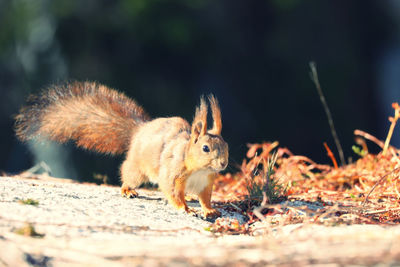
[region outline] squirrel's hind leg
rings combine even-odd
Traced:
[[[134,167],[127,159],[122,165],[121,168],[121,177],[122,183],[121,192],[122,196],[124,196],[128,198],[133,198],[138,196],[138,194],[135,190],[135,188],[139,187],[142,183],[146,182],[147,180],[146,176],[136,169]]]

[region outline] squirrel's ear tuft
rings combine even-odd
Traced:
[[[213,126],[211,130],[209,130],[209,133],[212,134],[216,135],[220,135],[222,130],[222,124],[221,113],[218,101],[214,96],[215,95],[210,94],[208,97],[210,103],[212,114],[213,122]]]
[[[208,107],[203,97],[202,96],[200,100],[200,104],[196,109],[195,116],[192,125],[191,134],[191,138],[194,143],[196,143],[199,137],[206,134],[207,128],[207,111]]]

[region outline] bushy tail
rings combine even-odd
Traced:
[[[72,82],[63,84],[54,85],[37,96],[29,96],[28,105],[22,108],[16,118],[15,128],[18,138],[23,141],[44,138],[63,143],[73,139],[77,146],[102,153],[121,154],[128,150],[131,137],[135,128],[140,124],[149,120],[148,114],[133,100],[123,94],[99,84],[92,82]]]

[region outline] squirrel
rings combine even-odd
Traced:
[[[196,109],[194,118],[191,125],[184,119],[180,117],[168,117],[151,119],[141,106],[124,94],[100,84],[93,82],[80,82],[76,81],[53,85],[39,94],[30,96],[25,107],[21,108],[20,112],[15,118],[15,129],[17,137],[22,141],[44,138],[62,143],[72,140],[79,147],[101,153],[112,154],[121,154],[126,153],[126,158],[119,169],[122,183],[121,194],[129,198],[139,196],[135,189],[143,183],[149,181],[158,185],[170,204],[189,213],[196,213],[193,209],[189,208],[185,200],[185,192],[198,195],[204,217],[215,217],[220,216],[220,212],[211,206],[211,198],[214,181],[218,173],[226,168],[228,163],[228,145],[221,136],[222,125],[220,108],[217,99],[212,95],[208,96],[212,114],[213,124],[211,129],[207,129],[207,120],[208,106],[203,96],[200,100],[200,104]]]

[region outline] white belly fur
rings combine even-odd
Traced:
[[[198,194],[203,191],[206,186],[208,185],[209,181],[208,175],[209,176],[214,171],[210,170],[205,169],[207,170],[202,170],[192,173],[188,178],[186,182],[186,193],[197,194]]]

